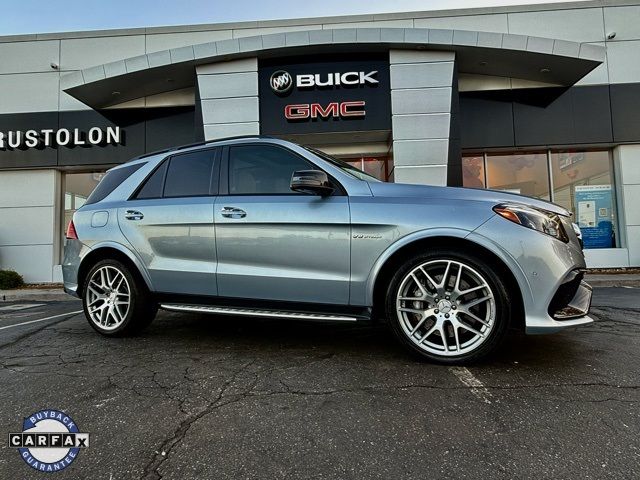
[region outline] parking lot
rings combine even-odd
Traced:
[[[0,454],[0,479],[42,478],[43,474],[32,471],[6,442],[8,432],[20,431],[23,417],[44,408],[60,409],[71,415],[83,432],[90,432],[91,444],[58,478],[124,479],[257,478],[354,479],[377,478],[639,478],[640,466],[640,288],[595,288],[593,325],[551,336],[529,337],[514,333],[495,359],[470,367],[445,367],[419,362],[405,353],[384,326],[342,325],[184,315],[162,312],[142,337],[106,340],[93,332],[80,312],[79,301],[31,302],[28,308],[10,307],[21,303],[0,303],[0,421],[3,433]]]

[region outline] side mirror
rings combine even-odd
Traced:
[[[304,193],[325,196],[331,195],[335,189],[330,184],[327,174],[323,171],[317,170],[300,170],[293,173],[290,186],[291,190]]]

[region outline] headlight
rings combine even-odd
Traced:
[[[520,204],[499,204],[492,209],[499,215],[513,222],[554,237],[566,243],[568,239],[559,216],[552,212]]]
[[[575,233],[581,247],[582,248],[584,249],[584,245],[583,236],[580,228],[579,225],[574,222],[573,224],[572,222],[572,226],[574,233]]]

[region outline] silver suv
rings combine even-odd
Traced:
[[[158,308],[175,311],[340,322],[385,319],[401,343],[414,353],[434,361],[451,364],[474,361],[494,350],[503,340],[509,326],[523,328],[528,333],[547,333],[587,323],[592,289],[582,281],[585,264],[579,231],[564,208],[544,201],[496,191],[384,183],[351,166],[324,153],[281,140],[255,136],[229,139],[177,148],[141,157],[110,170],[69,224],[63,269],[66,292],[81,297],[89,324],[102,335],[115,336],[137,333],[152,321]]]

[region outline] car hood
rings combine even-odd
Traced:
[[[512,193],[492,190],[469,188],[446,187],[380,182],[369,183],[373,196],[380,197],[412,197],[431,198],[445,200],[477,201],[497,204],[502,203],[519,203],[553,212],[560,215],[571,216],[565,208],[547,201]]]

